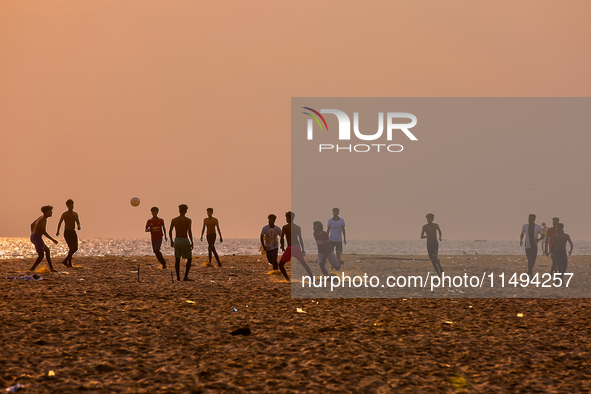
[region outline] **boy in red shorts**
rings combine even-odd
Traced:
[[[151,232],[151,241],[154,252],[158,260],[162,265],[162,269],[166,268],[166,262],[161,252],[162,240],[163,236],[167,242],[165,224],[164,220],[158,217],[159,209],[158,207],[151,207],[152,218],[147,221],[145,229],[145,232]]]
[[[283,253],[280,260],[279,268],[288,281],[291,281],[284,267],[285,263],[289,262],[292,256],[297,259],[307,272],[310,277],[313,276],[311,271],[304,258],[305,253],[304,246],[301,234],[301,228],[293,222],[295,215],[293,212],[289,211],[285,213],[287,224],[283,226],[281,233],[281,238],[280,242]],[[284,237],[286,237],[288,246],[286,250],[285,247]]]

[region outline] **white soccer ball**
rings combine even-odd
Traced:
[[[135,197],[131,198],[130,202],[132,206],[136,207],[140,205],[140,199],[138,197]]]

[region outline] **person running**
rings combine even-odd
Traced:
[[[555,256],[551,253],[553,242],[553,237],[558,233],[557,227],[559,223],[559,218],[555,216],[552,220],[553,227],[549,228],[546,234],[544,241],[544,253],[546,256],[550,256],[552,261],[552,265],[550,273],[551,275],[556,272],[558,272],[555,261]]]
[[[421,234],[421,239],[427,239],[427,248],[428,254],[434,268],[437,273],[437,275],[441,277],[443,271],[442,267],[438,258],[438,245],[437,232],[439,235],[439,242],[443,241],[442,240],[442,232],[439,225],[437,223],[433,223],[434,217],[434,213],[427,213],[426,218],[428,223],[423,226]]]
[[[158,260],[162,265],[162,269],[166,268],[166,261],[163,256],[161,250],[163,236],[167,242],[165,224],[164,220],[158,217],[159,208],[155,206],[151,208],[152,218],[147,221],[145,229],[145,232],[150,232],[151,236],[151,240],[153,251],[156,256]]]
[[[66,204],[68,210],[61,215],[57,229],[56,236],[59,236],[61,225],[64,221],[64,231],[63,235],[69,249],[69,251],[66,257],[62,262],[66,267],[72,267],[72,259],[73,255],[78,249],[78,239],[76,231],[76,224],[79,232],[81,229],[78,213],[73,211],[74,205],[74,201],[71,199],[67,199]]]
[[[340,209],[335,207],[332,211],[333,211],[333,217],[328,220],[327,229],[329,235],[331,250],[336,251],[336,256],[341,266],[344,264],[344,261],[340,258],[343,250],[343,245],[346,245],[346,238],[345,223],[344,219],[339,217]]]
[[[573,244],[569,235],[564,233],[564,224],[559,223],[557,227],[557,234],[555,234],[551,250],[553,254],[555,259],[558,272],[563,275],[566,271],[567,268],[568,258],[566,250],[566,243],[568,242],[570,245],[570,249],[568,255],[572,255]]]
[[[528,274],[531,280],[533,276],[533,267],[534,267],[537,255],[537,246],[538,242],[542,239],[543,233],[542,226],[535,224],[536,214],[530,214],[528,218],[528,223],[523,226],[520,238],[520,246],[523,246],[523,241],[524,235],[526,235],[525,242],[525,250],[528,261]]]
[[[219,258],[215,247],[216,233],[216,227],[220,238],[220,243],[223,243],[223,239],[222,237],[218,219],[212,216],[213,214],[213,208],[210,207],[206,209],[208,217],[204,219],[202,231],[200,240],[203,241],[203,235],[207,227],[207,234],[206,236],[208,244],[208,251],[209,265],[211,265],[212,259],[212,252],[215,257],[217,261],[218,267],[222,267],[222,265]]]
[[[287,224],[282,227],[280,243],[283,253],[280,260],[279,268],[286,279],[289,283],[290,279],[285,269],[284,265],[291,260],[292,255],[297,259],[307,272],[311,278],[313,275],[310,268],[306,262],[304,257],[305,253],[303,240],[301,234],[301,227],[295,224],[293,221],[295,217],[295,213],[288,211],[285,215]],[[285,243],[284,238],[287,238],[287,249],[285,249]]]
[[[276,215],[270,214],[268,217],[268,224],[263,227],[261,231],[260,238],[261,244],[265,251],[269,263],[272,265],[273,271],[278,271],[279,269],[277,260],[278,250],[278,239],[281,235],[281,229],[275,225]]]
[[[42,236],[46,237],[56,244],[58,244],[58,241],[51,237],[46,231],[47,219],[53,215],[53,206],[43,206],[41,209],[43,215],[36,219],[31,225],[31,232],[30,241],[33,243],[38,254],[38,257],[30,270],[33,272],[43,259],[45,255],[51,272],[57,272],[53,267],[51,260],[49,248],[45,245]]]
[[[313,224],[313,228],[314,232],[313,235],[316,241],[317,246],[318,250],[318,262],[323,275],[328,276],[329,272],[326,270],[325,265],[326,261],[328,260],[332,267],[336,270],[340,270],[340,265],[335,255],[330,246],[329,234],[325,231],[323,231],[323,224],[319,221],[315,221]]]
[[[192,251],[194,246],[192,232],[191,228],[192,220],[186,216],[189,207],[185,204],[181,204],[179,207],[179,216],[172,219],[169,231],[169,236],[171,243],[171,247],[173,247],[175,252],[175,267],[177,279],[180,282],[180,264],[181,258],[187,259],[184,281],[194,281],[188,278],[192,260]],[[173,241],[173,229],[176,229],[176,236]]]

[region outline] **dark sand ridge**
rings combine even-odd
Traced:
[[[160,270],[154,257],[123,258],[115,257],[74,259],[75,269],[59,268],[60,274],[42,274],[48,281],[9,280],[5,277],[24,274],[33,260],[1,260],[3,290],[0,297],[0,341],[3,351],[0,360],[0,389],[21,382],[30,393],[75,392],[279,392],[309,391],[314,392],[584,392],[591,390],[590,348],[591,302],[586,299],[291,299],[289,286],[277,276],[266,275],[267,263],[262,256],[225,256],[223,268],[201,268],[201,257],[191,270],[195,282],[172,284],[169,270]],[[570,259],[572,268],[589,269],[588,256],[575,256]],[[230,336],[229,332],[249,325],[251,336]],[[477,256],[478,264],[490,265],[501,256]],[[346,263],[354,265],[362,256],[346,256]],[[524,256],[505,256],[523,266]],[[141,282],[137,283],[137,262],[141,262]],[[420,264],[431,264],[420,255]]]

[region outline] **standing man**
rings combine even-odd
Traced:
[[[187,259],[184,281],[193,281],[188,277],[192,260],[192,251],[194,246],[192,232],[191,228],[192,220],[186,216],[189,207],[185,204],[181,204],[179,207],[179,216],[172,219],[169,231],[169,237],[171,241],[171,247],[173,247],[175,252],[175,268],[178,282],[180,279],[180,264],[181,258]],[[173,242],[173,229],[176,229],[176,236]]]
[[[206,209],[208,217],[204,219],[202,231],[200,240],[203,241],[203,235],[207,227],[207,233],[208,251],[209,265],[211,265],[212,257],[212,252],[215,257],[217,261],[218,267],[222,267],[219,257],[215,248],[216,232],[216,227],[220,238],[220,243],[223,243],[223,239],[222,237],[218,219],[212,216],[213,214],[213,208],[210,207]]]
[[[429,257],[437,274],[441,277],[443,272],[442,267],[438,258],[438,248],[437,231],[439,235],[439,242],[443,241],[442,240],[442,231],[437,223],[433,223],[434,217],[434,213],[428,213],[426,216],[428,223],[423,226],[421,234],[421,239],[427,239],[427,249]]]
[[[346,245],[346,240],[345,223],[344,219],[339,217],[340,209],[335,207],[332,211],[333,211],[333,217],[328,220],[327,228],[327,232],[329,233],[330,244],[333,251],[336,249],[336,256],[341,266],[344,265],[341,255],[343,250],[343,245]]]
[[[301,234],[301,227],[293,223],[296,214],[288,210],[285,215],[287,223],[281,230],[281,238],[280,242],[282,251],[284,251],[280,260],[279,267],[282,273],[289,283],[290,279],[284,267],[285,263],[289,262],[292,256],[297,259],[307,272],[311,279],[313,276],[310,268],[307,264],[304,257],[305,253],[303,240]],[[287,250],[285,247],[284,237],[287,237]]]
[[[45,254],[51,272],[58,272],[53,268],[50,256],[50,250],[44,243],[42,236],[45,236],[58,245],[58,241],[54,239],[46,232],[47,218],[51,217],[53,213],[53,206],[43,206],[41,209],[43,215],[36,219],[31,225],[31,232],[30,241],[33,243],[38,254],[38,257],[30,270],[34,272],[36,268],[42,260]]]
[[[543,235],[543,231],[541,226],[535,224],[536,214],[530,214],[528,218],[528,223],[523,226],[520,238],[520,246],[523,246],[523,241],[524,235],[526,235],[525,242],[525,250],[528,261],[528,274],[531,280],[533,276],[533,267],[534,267],[537,255],[537,243],[542,239]]]
[[[269,263],[272,265],[273,271],[277,271],[279,269],[277,260],[278,250],[278,239],[281,235],[281,229],[275,225],[276,215],[270,214],[268,217],[268,224],[263,227],[261,231],[260,238],[261,244],[265,251]]]
[[[151,241],[154,253],[161,264],[163,269],[166,268],[166,262],[161,252],[162,240],[164,236],[166,242],[167,240],[164,220],[158,217],[159,208],[155,206],[151,208],[152,218],[147,221],[145,229],[145,232],[151,232]]]
[[[553,273],[558,272],[555,260],[554,254],[552,254],[553,237],[557,234],[558,230],[557,229],[559,222],[559,218],[555,216],[552,220],[553,226],[548,229],[544,242],[544,252],[546,256],[550,256],[552,261],[552,266],[550,274],[552,275]]]
[[[81,228],[78,213],[73,211],[74,203],[72,199],[67,199],[66,204],[68,210],[61,215],[58,225],[56,236],[59,236],[59,234],[62,222],[64,222],[64,231],[63,236],[69,248],[68,256],[61,262],[67,267],[72,267],[72,256],[78,249],[78,239],[76,231],[76,224],[79,231]]]
[[[554,235],[554,239],[551,251],[555,257],[556,265],[558,270],[563,276],[566,271],[568,259],[566,248],[567,241],[570,245],[570,252],[569,250],[568,255],[572,255],[573,244],[569,235],[564,233],[564,224],[559,223],[557,227],[557,234]]]

